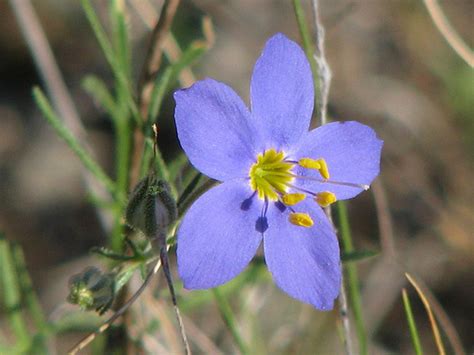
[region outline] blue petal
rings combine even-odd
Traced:
[[[330,180],[344,182],[369,185],[379,173],[381,153],[383,141],[378,138],[372,128],[354,121],[328,123],[309,132],[302,141],[299,150],[295,153],[296,159],[304,157],[319,158],[325,158],[330,175]],[[332,191],[339,200],[351,198],[363,191],[363,189],[326,183],[320,183],[308,180],[299,180],[298,185],[314,192],[325,191]],[[320,178],[319,172],[300,168],[297,172],[300,175],[306,175]]]
[[[257,133],[248,110],[246,106],[234,91],[226,85],[210,79],[197,82],[189,88],[175,92],[174,97],[176,102],[175,117],[178,137],[182,147],[193,165],[204,174],[210,177],[221,181],[237,177],[245,177],[258,152],[253,147],[258,142]]]
[[[294,42],[290,40],[282,34],[278,34],[268,40],[261,56],[255,65],[251,81],[251,105],[252,113],[261,125],[261,130],[265,137],[266,148],[273,148],[286,150],[296,143],[304,133],[308,131],[314,104],[314,90],[310,66],[302,49]]]
[[[264,249],[266,262],[277,285],[285,292],[296,299],[309,304],[320,310],[331,310],[334,302],[339,293],[341,282],[341,272],[339,248],[337,238],[327,218],[321,208],[312,201],[297,204],[298,209],[302,212],[309,213],[315,223],[311,228],[307,228],[293,225],[288,220],[288,208],[284,211],[275,207],[270,207],[267,215],[269,226],[264,237]]]
[[[261,242],[262,234],[259,230],[258,221],[262,208],[262,203],[252,192],[246,180],[235,180],[226,182],[210,190],[204,194],[194,203],[186,214],[178,232],[177,262],[179,274],[184,283],[184,287],[188,289],[205,289],[215,287],[229,281],[240,273],[248,264],[255,254],[257,249]]]

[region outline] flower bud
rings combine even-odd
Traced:
[[[80,308],[84,310],[90,310],[94,309],[101,314],[108,310],[112,304],[114,299],[114,285],[115,283],[113,274],[109,273],[102,273],[97,267],[88,267],[82,273],[72,276],[69,282],[69,286],[70,292],[67,298],[68,302],[79,305]]]
[[[126,209],[126,221],[132,228],[140,230],[148,237],[152,238],[156,236],[158,232],[166,230],[177,218],[177,207],[176,202],[172,195],[170,188],[167,182],[158,179],[153,175],[150,174],[138,183],[136,187],[132,193]]]

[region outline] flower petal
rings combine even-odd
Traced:
[[[276,283],[280,288],[291,296],[301,301],[312,305],[321,310],[331,310],[334,302],[339,293],[341,282],[341,272],[339,248],[337,238],[327,218],[321,208],[310,201],[299,204],[301,210],[310,214],[314,222],[314,226],[307,228],[293,225],[288,220],[288,209],[284,210],[274,207],[270,207],[267,215],[269,226],[264,237],[264,249],[266,262]]]
[[[221,181],[232,178],[246,176],[250,167],[258,152],[253,147],[258,142],[257,133],[248,110],[240,98],[231,88],[224,84],[211,79],[196,82],[189,88],[175,92],[174,96],[176,103],[175,118],[179,141],[182,147],[195,167],[207,176]]]
[[[380,160],[383,141],[378,138],[372,128],[354,121],[334,122],[319,127],[309,132],[302,141],[299,150],[295,154],[297,159],[304,157],[310,157],[315,159],[322,158],[326,160],[330,176],[330,180],[365,185],[370,185],[380,171]],[[333,192],[339,200],[351,198],[363,191],[361,188],[337,185],[329,183],[320,183],[309,180],[299,180],[298,185],[314,192],[327,191]],[[296,174],[311,176],[321,178],[318,172],[299,168]]]
[[[258,220],[261,213],[262,203],[252,192],[246,180],[235,180],[226,182],[209,190],[194,203],[186,214],[178,232],[177,262],[179,274],[184,283],[184,287],[188,289],[207,289],[223,284],[238,275],[248,264],[255,254],[262,238],[262,233],[258,231]]]
[[[261,129],[265,136],[266,148],[287,149],[297,142],[304,133],[308,130],[314,105],[314,90],[310,66],[302,49],[295,43],[282,34],[277,34],[268,40],[261,56],[256,63],[251,80],[251,107],[252,113],[261,125]]]

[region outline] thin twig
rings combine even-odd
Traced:
[[[46,36],[30,0],[10,0],[10,5],[15,15],[24,38],[27,43],[38,71],[46,87],[48,93],[51,98],[55,108],[69,130],[88,151],[92,152],[86,141],[86,132],[83,126],[76,108],[63,79]],[[101,199],[108,200],[109,196],[105,190],[85,168],[82,171],[84,182],[88,190]],[[101,209],[95,209],[104,230],[109,230],[111,226],[112,222],[111,218]]]
[[[155,76],[159,69],[162,60],[163,46],[165,40],[167,36],[178,7],[180,0],[166,0],[162,8],[161,14],[154,28],[151,36],[150,43],[145,59],[144,64],[138,85],[139,104],[143,117],[147,117],[146,112],[148,105],[150,90]]]
[[[158,19],[158,13],[153,5],[152,6],[148,0],[129,0],[132,7],[137,13],[148,29],[152,30]],[[164,53],[170,62],[174,62],[178,61],[182,54],[182,52],[174,36],[169,32],[163,44]],[[196,80],[195,76],[190,68],[183,68],[179,75],[179,80],[182,87],[190,87]]]
[[[146,119],[148,115],[149,104],[153,81],[160,66],[163,49],[163,45],[170,28],[178,6],[181,0],[166,0],[162,8],[161,14],[152,32],[150,43],[145,59],[144,64],[138,85],[138,102],[140,111],[143,118]],[[134,144],[131,174],[131,185],[135,184],[139,177],[140,165],[145,139],[144,134],[139,126],[134,133]]]
[[[434,23],[436,27],[444,38],[456,53],[472,68],[474,68],[474,51],[469,48],[469,47],[451,25],[446,17],[443,12],[437,1],[438,0],[423,0]]]

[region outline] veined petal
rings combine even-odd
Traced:
[[[253,146],[258,142],[257,133],[249,112],[242,100],[231,88],[224,84],[211,79],[196,82],[189,88],[175,92],[174,97],[176,102],[175,117],[178,136],[181,145],[193,165],[204,174],[210,177],[221,181],[233,178],[246,176],[251,165],[257,154]]]
[[[209,190],[196,201],[187,212],[178,231],[177,261],[179,274],[184,283],[184,287],[188,289],[205,289],[215,287],[229,281],[240,273],[248,264],[255,254],[257,249],[261,242],[262,234],[259,230],[258,222],[262,207],[262,202],[254,196],[246,180],[233,180],[224,183]]]
[[[316,308],[322,310],[329,310],[333,308],[334,299],[338,296],[341,284],[341,276],[340,255],[337,238],[327,218],[321,208],[310,201],[298,205],[298,209],[309,214],[314,222],[313,226],[308,228],[294,225],[288,221],[288,209],[283,211],[275,206],[269,208],[267,217],[269,225],[264,238],[264,245],[265,259],[276,283],[282,290],[294,298],[301,301],[312,305]]]
[[[297,142],[304,133],[308,130],[314,105],[314,90],[310,66],[302,49],[295,43],[282,34],[278,34],[268,40],[261,56],[256,63],[251,80],[251,107],[252,113],[261,126],[261,130],[265,136],[266,148],[287,149]]]
[[[354,121],[346,121],[344,122],[334,122],[319,127],[309,132],[302,141],[299,149],[295,154],[297,158],[307,157],[325,159],[330,176],[330,180],[342,182],[366,185],[370,185],[380,171],[380,160],[383,141],[378,138],[372,128]],[[314,192],[327,191],[333,192],[338,200],[352,198],[364,190],[360,188],[326,183],[320,183],[310,180],[299,180],[298,185]],[[320,174],[316,171],[299,168],[297,174],[321,178]]]

